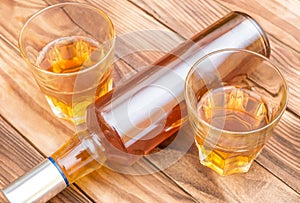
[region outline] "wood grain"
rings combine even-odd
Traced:
[[[207,167],[203,166],[199,163],[197,150],[194,144],[189,152],[181,159],[172,166],[164,171],[164,172],[185,190],[195,197],[200,202],[297,202],[300,197],[299,193],[296,192],[266,170],[256,163],[253,164],[249,172],[245,174],[241,174],[224,177],[218,175]],[[177,151],[166,151],[170,156],[179,152]]]
[[[235,0],[217,0],[221,5],[231,10],[239,10],[248,13],[260,22],[260,24],[266,29],[267,33],[283,43],[289,45],[290,47],[300,53],[300,27],[299,23],[300,17],[300,4],[298,0],[283,0],[279,1],[267,0],[262,1],[258,0],[245,1]]]
[[[39,10],[47,6],[47,4],[43,1],[39,1],[27,0],[29,1],[16,0],[12,1],[8,0],[2,0],[0,10],[1,14],[0,29],[1,36],[5,36],[5,38],[15,46],[17,45],[18,37],[20,31],[22,26],[24,25],[28,17],[38,10]]]
[[[276,128],[274,133],[271,137],[266,146],[259,157],[258,156],[257,162],[261,164],[268,169],[275,175],[300,194],[300,161],[300,128],[299,124],[300,122],[300,118],[295,116],[289,112],[286,112]]]
[[[129,202],[127,203],[137,202],[195,202],[195,199],[188,194],[188,192],[185,192],[166,176],[159,172],[146,175],[128,175],[121,173],[113,172],[109,169],[105,167],[83,178],[79,181],[77,183],[83,190],[97,202]],[[146,170],[149,166],[142,165],[142,170]]]
[[[25,139],[10,125],[1,117],[0,118],[0,175],[0,189],[28,171],[45,159],[36,149],[32,147],[30,143]],[[62,202],[66,203],[77,202],[91,202],[88,198],[75,187],[71,186],[49,201],[55,203]]]
[[[292,50],[288,47],[277,40],[271,38],[272,51],[271,60],[275,65],[277,65],[285,78],[288,86],[289,95],[288,102],[288,107],[292,112],[296,114],[300,117],[300,110],[299,105],[300,99],[299,88],[298,88],[300,84],[300,53],[297,52]]]
[[[172,1],[164,0],[160,1],[142,0],[131,0],[158,20],[186,38],[190,37],[198,31],[201,30],[210,24],[216,19],[224,15],[230,10],[235,10],[245,12],[250,15],[260,23],[267,33],[283,43],[288,45],[299,52],[300,52],[300,40],[299,35],[300,25],[298,24],[300,17],[299,10],[300,12],[300,5],[298,0],[287,0],[279,1],[267,0],[263,1],[255,0],[250,1],[230,0],[224,0],[182,1],[178,0]]]
[[[291,37],[278,41],[282,35],[278,35],[270,28],[273,51],[272,59],[280,66],[288,80],[292,95],[289,105],[290,112],[285,115],[270,142],[259,157],[258,162],[268,170],[255,163],[248,174],[233,176],[226,178],[218,176],[198,163],[197,153],[195,146],[175,165],[162,172],[144,176],[132,176],[114,172],[104,167],[75,183],[96,202],[196,202],[268,202],[272,200],[279,202],[296,202],[299,198],[299,159],[297,155],[299,151],[299,116],[299,92],[297,88],[299,84],[298,76],[299,70],[299,54],[292,50],[298,42],[289,41]],[[163,55],[163,53],[158,51],[160,46],[166,47],[165,51],[171,50],[185,39],[190,37],[230,11],[226,8],[229,4],[237,6],[241,3],[231,1],[226,2],[206,1],[160,1],[140,0],[124,1],[110,0],[97,1],[90,0],[88,1],[81,1],[101,8],[111,16],[120,37],[120,47],[115,54],[121,58],[116,65],[114,76],[117,85],[121,85],[123,79],[130,76]],[[18,153],[22,153],[27,150],[27,145],[35,146],[42,154],[49,155],[68,139],[73,133],[73,126],[63,121],[56,119],[51,113],[48,106],[17,51],[17,42],[18,34],[27,17],[42,7],[62,1],[45,1],[31,0],[26,2],[22,0],[12,1],[1,1],[2,20],[0,22],[0,102],[0,114],[20,132],[29,143],[21,139],[21,145],[26,144]],[[13,151],[7,153],[0,152],[0,160],[4,163],[0,165],[1,175],[1,185],[5,184],[24,172],[27,168],[13,170],[16,163],[9,161]],[[129,33],[133,33],[147,41],[154,50],[150,51],[137,52],[126,55],[134,42],[125,37]],[[162,36],[147,40],[143,30],[159,30],[165,32]],[[289,152],[288,160],[284,160],[280,153]],[[253,11],[254,17],[261,19],[260,15]],[[40,158],[28,157],[35,160],[32,164],[38,162]],[[269,2],[277,8],[278,3]],[[179,152],[171,151],[171,155]],[[28,168],[30,163],[24,163]],[[50,200],[60,202],[60,199]],[[174,34],[168,34],[173,30]],[[78,202],[86,200],[75,200]],[[272,26],[277,26],[275,22]],[[273,13],[272,17],[276,17]]]
[[[131,1],[144,10],[152,16],[157,20],[169,28],[176,32],[182,36],[186,39],[188,39],[228,13],[230,10],[222,8],[219,4],[214,1],[210,0],[198,1],[185,1],[175,0],[171,1],[167,0],[156,1],[148,0],[129,0]]]

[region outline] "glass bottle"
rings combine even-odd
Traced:
[[[150,67],[138,73],[122,85],[117,87],[89,106],[87,110],[87,119],[85,129],[77,133],[74,137],[38,166],[6,187],[2,191],[8,200],[12,202],[45,202],[79,178],[99,168],[103,163],[107,161],[130,165],[142,156],[151,152],[154,148],[177,132],[186,118],[186,109],[183,95],[184,83],[185,78],[190,68],[199,58],[215,50],[227,48],[236,48],[247,49],[261,54],[270,57],[270,47],[266,34],[254,19],[246,14],[239,12],[231,12],[219,20],[179,46],[156,62]]]

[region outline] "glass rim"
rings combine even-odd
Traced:
[[[268,128],[274,124],[283,114],[287,106],[288,102],[288,87],[286,81],[278,67],[272,62],[271,63],[270,59],[263,55],[250,50],[235,48],[224,48],[226,49],[222,49],[211,52],[202,57],[194,63],[188,72],[188,73],[185,80],[184,91],[184,95],[186,103],[188,109],[192,110],[191,112],[195,118],[197,118],[199,122],[214,130],[223,132],[227,134],[235,134],[244,135],[253,134]],[[285,102],[281,109],[280,107],[280,112],[272,121],[268,123],[264,126],[254,130],[238,132],[239,131],[232,131],[226,130],[216,127],[201,119],[192,107],[190,100],[187,95],[188,90],[189,86],[187,81],[188,81],[193,73],[197,70],[197,66],[203,61],[213,55],[221,53],[225,53],[228,52],[242,52],[254,55],[258,57],[264,59],[262,60],[267,61],[280,77],[282,79],[284,87],[285,87],[286,95],[280,100]],[[189,110],[188,115],[190,112]]]
[[[32,66],[36,70],[42,73],[49,75],[58,76],[62,77],[76,75],[84,73],[89,71],[100,64],[110,55],[114,48],[116,40],[116,35],[114,25],[112,21],[108,15],[102,10],[98,8],[84,3],[76,2],[65,2],[63,3],[59,3],[51,5],[39,10],[29,17],[24,24],[21,29],[18,40],[18,45],[20,52],[21,55],[26,62]],[[57,73],[41,69],[40,67],[33,63],[28,59],[23,46],[22,45],[22,36],[29,24],[41,14],[51,9],[66,6],[66,5],[70,5],[88,8],[89,9],[94,10],[99,13],[102,17],[104,17],[109,24],[111,28],[112,36],[110,41],[112,41],[111,45],[107,53],[95,64],[86,68],[80,70],[76,72],[66,73]]]

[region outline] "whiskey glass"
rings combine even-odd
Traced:
[[[102,11],[91,6],[80,3],[60,3],[46,8],[39,11],[29,18],[21,30],[19,40],[19,46],[21,54],[29,66],[37,83],[44,94],[54,114],[59,117],[69,120],[75,123],[82,123],[85,119],[86,107],[96,99],[108,92],[112,87],[112,74],[115,39],[115,33],[113,24],[109,17]]]
[[[195,141],[199,151],[199,157],[201,164],[210,167],[219,174],[224,176],[230,174],[247,172],[253,161],[258,155],[264,147],[274,128],[280,119],[287,105],[287,86],[284,78],[277,67],[266,57],[248,50],[234,49],[223,49],[211,53],[198,60],[191,69],[187,76],[185,84],[185,98],[187,106],[190,124],[195,137]]]

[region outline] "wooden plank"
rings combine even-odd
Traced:
[[[8,39],[12,44],[17,45],[18,37],[20,31],[22,26],[24,25],[28,17],[38,10],[48,5],[43,1],[38,1],[30,0],[26,1],[20,0],[11,1],[7,0],[1,1],[0,13],[1,13],[0,31],[1,35]]]
[[[235,0],[216,0],[225,7],[231,10],[238,10],[243,11],[248,13],[252,16],[257,19],[267,32],[278,40],[300,52],[300,37],[299,33],[300,27],[299,23],[300,17],[300,2],[297,0],[280,0],[282,1],[266,0],[262,1],[258,0],[245,1]]]
[[[160,1],[142,0],[130,0],[145,10],[158,20],[165,24],[185,37],[188,38],[211,23],[216,19],[220,17],[230,10],[236,10],[248,13],[250,15],[258,21],[266,31],[268,33],[287,45],[300,52],[300,39],[299,35],[300,25],[298,24],[300,17],[299,10],[300,12],[300,3],[296,0],[286,0],[280,1],[268,0],[264,1],[254,0],[249,1],[231,0],[223,0],[181,1],[177,0],[173,1],[164,0]]]
[[[294,51],[290,49],[283,44],[276,40],[272,37],[271,40],[272,44],[272,48],[271,61],[276,65],[277,65],[285,78],[287,82],[289,93],[288,104],[288,108],[292,111],[299,116],[300,116],[300,110],[299,106],[300,96],[299,92],[300,80],[300,53]]]
[[[274,133],[271,137],[264,150],[262,151],[261,156],[258,157],[257,162],[261,164],[268,169],[272,170],[272,173],[284,181],[288,185],[299,193],[300,193],[300,160],[300,124],[300,118],[288,112],[284,113],[283,118],[275,129]]]
[[[299,193],[295,192],[292,188],[289,187],[279,179],[274,176],[255,162],[253,164],[248,173],[244,174],[239,174],[223,177],[220,176],[210,169],[200,164],[198,158],[197,149],[195,145],[193,145],[189,152],[181,159],[169,168],[164,170],[164,172],[185,190],[191,194],[200,202],[298,202],[300,197]],[[164,151],[170,156],[177,154],[177,150]]]
[[[34,148],[13,128],[1,117],[0,118],[0,175],[0,189],[1,189],[8,184],[26,172],[46,158],[43,156]],[[54,203],[57,202],[65,203],[80,202],[91,202],[87,196],[78,190],[75,186],[71,186],[49,201]]]
[[[163,175],[160,172],[146,175],[128,175],[118,172],[114,172],[109,169],[104,167],[89,175],[83,178],[79,181],[77,183],[88,195],[92,197],[95,202],[129,202],[127,203],[137,202],[195,202],[194,198],[184,191],[174,183],[171,182],[168,177]],[[148,169],[150,167],[145,165],[141,165],[143,170]]]
[[[182,36],[186,39],[188,39],[228,13],[230,10],[222,8],[219,4],[214,1],[210,0],[194,1],[183,1],[177,0],[173,1],[167,0],[156,1],[148,0],[129,0],[144,10],[156,19],[168,27]]]

